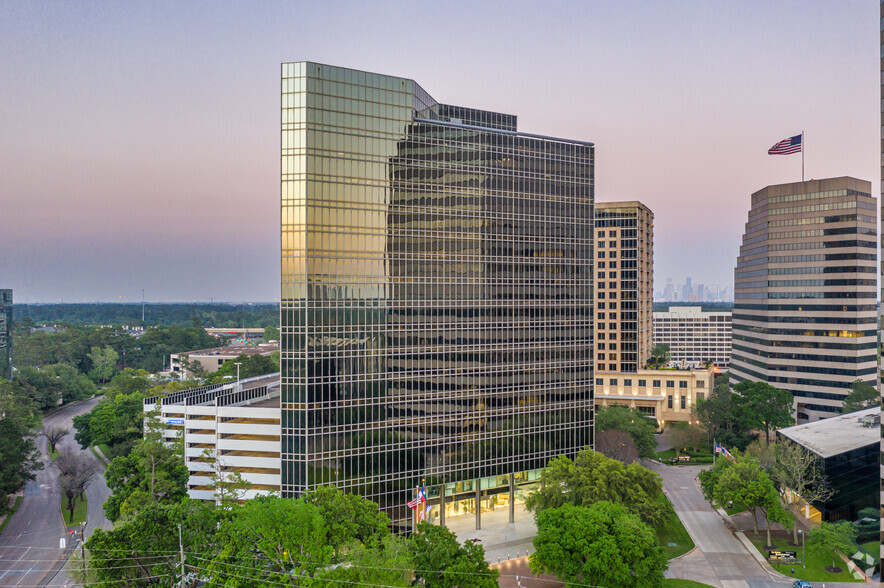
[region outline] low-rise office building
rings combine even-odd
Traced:
[[[667,312],[653,312],[654,344],[668,344],[670,349],[670,357],[673,362],[685,364],[692,367],[703,365],[710,361],[725,371],[729,368],[731,352],[731,333],[732,321],[731,312],[703,312],[701,306],[670,306]]]
[[[596,372],[595,386],[596,392],[595,398],[596,406],[624,405],[638,409],[650,417],[656,419],[661,427],[667,422],[691,420],[691,408],[698,401],[707,397],[713,387],[715,374],[715,370],[711,367],[706,369],[684,369],[680,370],[664,369],[643,369],[631,374],[600,371]]]
[[[204,372],[209,373],[216,372],[225,362],[243,355],[249,356],[256,355],[270,356],[273,351],[279,350],[279,342],[273,342],[254,345],[229,345],[208,349],[189,351],[171,354],[170,359],[170,372],[182,378],[192,377],[192,366],[198,362]]]
[[[164,438],[171,441],[183,438],[185,462],[190,474],[187,486],[189,496],[195,499],[216,500],[220,498],[216,489],[217,479],[228,480],[236,471],[251,487],[236,497],[246,499],[279,490],[281,465],[280,452],[281,412],[279,398],[280,373],[276,373],[229,383],[211,385],[144,400],[144,411],[148,418],[158,415]]]
[[[812,520],[831,522],[841,520],[855,520],[860,509],[879,506],[879,484],[880,406],[865,410],[777,430],[777,435],[800,445],[819,457],[820,468],[834,492],[828,500],[806,505],[806,516]],[[797,496],[791,495],[792,500],[800,500]]]

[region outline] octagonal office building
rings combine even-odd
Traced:
[[[281,159],[281,231],[282,493],[291,497],[318,485],[332,484],[378,502],[400,531],[410,528],[412,513],[405,505],[420,484],[425,484],[432,522],[459,515],[474,516],[479,525],[483,511],[510,508],[523,499],[549,458],[573,454],[592,442],[593,362],[592,282],[593,278],[593,143],[520,133],[513,115],[440,104],[413,80],[306,62],[282,64]]]

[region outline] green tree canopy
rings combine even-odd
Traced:
[[[174,504],[180,502],[186,495],[186,485],[189,473],[184,462],[182,442],[169,443],[160,436],[159,429],[149,427],[148,433],[134,445],[130,454],[114,457],[104,475],[112,495],[104,502],[104,511],[109,520],[116,521],[122,518],[131,518],[150,504]]]
[[[641,458],[653,458],[656,454],[656,439],[655,435],[656,425],[655,421],[649,418],[643,413],[637,409],[623,406],[598,407],[595,424],[597,432],[619,430],[630,434]]]
[[[530,495],[526,503],[527,508],[536,512],[569,504],[587,507],[599,501],[606,500],[616,504],[622,504],[647,524],[659,529],[668,522],[673,513],[671,505],[662,499],[662,480],[659,475],[636,463],[625,465],[598,452],[585,448],[579,452],[573,461],[563,456],[551,460],[541,474],[541,487]]]
[[[822,557],[832,557],[832,571],[837,568],[836,564],[838,553],[849,557],[856,548],[855,540],[857,532],[853,525],[847,521],[840,521],[831,523],[823,521],[818,527],[811,529],[807,536],[806,545],[809,551]]]
[[[263,339],[266,343],[273,340],[277,342],[280,338],[280,330],[275,326],[267,326],[264,328]]]
[[[790,391],[777,389],[765,382],[757,382],[745,380],[735,386],[736,394],[733,399],[736,414],[742,426],[747,429],[754,428],[764,432],[764,438],[768,444],[770,440],[770,432],[779,428],[789,426],[795,423],[793,416],[794,411],[792,395]]]
[[[279,365],[271,356],[259,355],[249,355],[241,354],[234,359],[226,361],[216,372],[209,374],[208,381],[214,383],[220,383],[225,381],[225,377],[230,377],[235,379],[237,375],[237,368],[236,363],[240,363],[239,375],[241,379],[259,376],[279,371]]]
[[[248,501],[236,510],[236,514],[222,524],[218,533],[217,554],[206,564],[208,580],[227,586],[244,588],[255,585],[255,580],[238,578],[242,571],[238,566],[252,569],[248,575],[270,582],[289,582],[291,576],[313,578],[325,568],[334,563],[334,547],[327,543],[328,534],[325,523],[318,509],[302,500],[295,500],[273,497],[260,497]]]
[[[779,504],[779,496],[768,474],[761,469],[758,463],[750,459],[742,459],[729,466],[725,467],[721,472],[714,487],[713,495],[717,504],[724,507],[730,503],[741,504],[753,513],[754,533],[758,533],[757,513],[759,509],[772,508],[774,503]]]
[[[110,346],[101,347],[93,346],[90,353],[87,355],[91,362],[92,368],[89,373],[95,382],[99,383],[108,381],[114,373],[119,354],[115,349]]]
[[[333,486],[322,486],[314,489],[304,495],[304,501],[316,507],[326,523],[328,545],[342,545],[353,541],[372,546],[380,544],[390,533],[390,521],[388,516],[380,510],[377,504],[356,494],[343,492]]]
[[[879,405],[880,400],[877,389],[873,386],[858,379],[851,384],[851,391],[844,399],[842,405],[841,412],[846,414],[875,407]]]
[[[649,367],[658,368],[665,365],[669,362],[671,355],[669,344],[657,343],[651,350],[647,363]]]
[[[551,573],[569,584],[584,584],[596,586],[641,587],[661,587],[668,564],[653,530],[623,506],[601,500],[588,507],[567,505],[541,511],[537,516],[537,535],[533,542],[535,552],[528,558],[533,573]]]
[[[34,472],[43,468],[33,437],[39,433],[40,421],[37,409],[32,400],[25,395],[18,386],[0,378],[0,514],[7,512],[9,495],[21,490],[29,480],[35,479]]]
[[[428,588],[497,588],[499,572],[490,569],[482,547],[474,542],[459,543],[455,535],[445,527],[434,525],[425,522],[418,525],[418,532],[410,537],[411,550],[415,579]]]

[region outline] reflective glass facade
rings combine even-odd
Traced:
[[[423,479],[431,496],[465,490],[476,496],[497,484],[511,484],[557,455],[570,455],[591,442],[593,322],[592,318],[593,144],[517,133],[515,116],[439,104],[413,80],[303,62],[282,64],[282,236],[281,356],[282,360],[282,494],[296,495],[315,485],[332,483],[378,502],[397,525],[411,517],[404,505]]]
[[[13,300],[12,295],[13,291],[10,289],[0,289],[0,378],[8,379],[12,379],[12,336],[11,338]]]

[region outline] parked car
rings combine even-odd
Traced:
[[[813,588],[811,584],[808,582],[804,580],[795,580],[793,583],[793,588]]]

